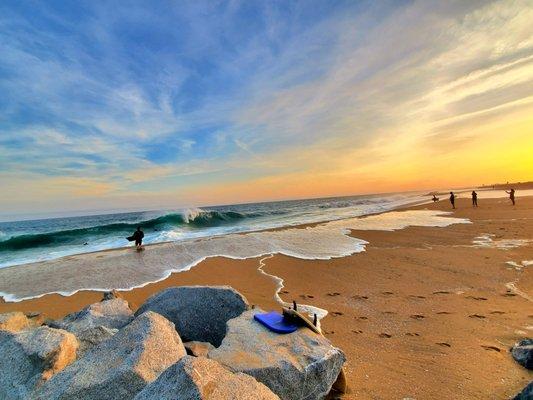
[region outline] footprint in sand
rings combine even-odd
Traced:
[[[389,291],[385,291],[383,292],[382,293],[382,294],[387,295],[393,295],[394,293]]]
[[[450,292],[448,291],[436,291],[431,294],[437,295],[440,294],[450,294]]]
[[[359,300],[364,300],[368,299],[368,296],[362,295],[355,295],[351,297],[352,299]]]
[[[491,311],[490,314],[502,315],[506,313],[505,312],[497,310],[493,311]]]
[[[438,311],[440,312],[436,312],[436,314],[441,315],[449,315],[453,313],[446,311]]]
[[[291,293],[287,290],[282,290],[278,293],[283,294],[288,294]]]
[[[327,293],[327,296],[336,297],[334,296],[338,296],[341,294],[338,292],[334,292],[330,293]]]
[[[357,317],[358,319],[363,320],[368,320],[368,317],[364,316],[359,316],[361,317]]]
[[[358,334],[360,334],[364,332],[361,330],[352,330],[353,333]]]
[[[414,332],[416,333],[408,332],[404,334],[407,336],[408,336],[415,337],[413,336],[419,337],[420,335],[421,334]]]
[[[330,335],[336,333],[333,331],[324,331],[325,336],[326,335]]]
[[[468,296],[465,298],[479,301],[484,301],[488,300],[488,299],[484,297]]]
[[[502,295],[502,296],[507,297],[514,297],[517,295],[514,293],[508,292],[503,294]]]
[[[437,343],[436,344],[443,347],[451,347],[451,344],[450,344],[446,342],[439,342]]]
[[[300,298],[305,299],[310,298],[308,299],[313,299],[314,297],[313,295],[305,294],[300,294]]]
[[[474,318],[483,319],[487,318],[483,315],[477,314],[476,314],[469,315],[469,318]]]
[[[337,316],[342,316],[343,314],[342,312],[334,311],[330,313],[331,315],[336,317]]]
[[[385,333],[380,333],[378,336],[381,338],[391,338],[392,336],[392,335]]]
[[[410,318],[420,320],[425,318],[425,316],[423,315],[417,314],[413,314],[415,315],[410,315]]]
[[[492,351],[501,352],[501,351],[498,347],[490,345],[481,345],[482,348],[486,350]]]
[[[393,315],[397,313],[393,311],[384,311],[381,313],[389,315]]]

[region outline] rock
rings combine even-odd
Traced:
[[[511,354],[516,361],[523,366],[528,369],[533,369],[533,339],[524,339],[514,345],[511,350]]]
[[[118,332],[118,329],[112,329],[101,326],[97,327],[91,328],[85,330],[81,332],[76,335],[78,339],[80,345],[78,351],[78,357],[80,358],[91,348],[112,337]]]
[[[228,331],[220,347],[209,352],[208,357],[217,361],[234,371],[249,374],[268,387],[282,399],[322,399],[327,395],[338,376],[345,361],[345,356],[342,351],[332,346],[326,338],[306,328],[301,328],[290,334],[279,334],[272,332],[253,319],[254,314],[263,311],[256,309],[244,313],[239,317],[228,321]]]
[[[207,357],[208,352],[213,349],[215,348],[211,343],[207,342],[189,341],[191,342],[186,342],[185,341],[184,346],[187,352],[187,354],[197,357]]]
[[[26,399],[28,394],[35,386],[63,369],[75,360],[78,343],[74,335],[65,331],[42,326],[33,330],[28,330],[17,333],[5,332],[0,332],[0,352],[1,356],[0,369],[0,399]]]
[[[236,317],[249,308],[247,300],[242,295],[232,288],[227,286],[184,286],[169,288],[149,298],[139,309],[136,313],[137,315],[148,310],[159,313],[174,323],[180,336],[185,342],[192,341],[198,341],[209,342],[216,347],[220,345],[226,333],[226,321]]]
[[[92,304],[80,311],[66,316],[63,320],[57,321],[51,326],[60,328],[76,334],[78,334],[88,329],[102,326],[111,329],[119,329],[130,323],[133,319],[133,312],[129,307],[127,301],[120,299],[112,299]]]
[[[190,400],[194,399],[203,400],[237,399],[242,400],[274,400],[279,398],[266,387],[250,376],[240,373],[232,373],[217,362],[206,358],[199,358],[186,356],[161,374],[158,379],[146,387],[133,400]]]
[[[522,391],[513,398],[513,400],[532,400],[533,398],[533,381],[531,381]]]
[[[25,314],[21,312],[10,312],[8,313],[0,314],[0,331],[17,332],[25,329],[29,329],[32,325],[31,321],[27,318]]]
[[[163,371],[183,357],[186,353],[180,338],[176,332],[173,324],[160,315],[152,312],[146,312],[118,332],[111,338],[88,350],[84,356],[45,383],[34,395],[33,399],[48,400],[59,399],[96,400],[117,399],[131,399],[149,383],[155,380]]]
[[[123,298],[122,297],[118,291],[114,290],[110,291],[104,292],[102,301],[110,300],[119,298]]]

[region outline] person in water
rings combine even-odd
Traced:
[[[144,237],[144,232],[142,231],[140,226],[138,226],[137,229],[132,236],[133,236],[137,250],[143,249],[142,248],[142,240]]]
[[[433,201],[434,202],[438,202],[439,200],[439,198],[435,196],[437,195],[433,194],[432,202]]]
[[[449,198],[453,209],[455,209],[455,196],[453,192],[450,192],[450,198]]]
[[[477,207],[478,206],[477,201],[477,193],[474,191],[472,191],[472,201],[473,207]]]
[[[512,187],[510,191],[511,192],[507,192],[506,190],[506,193],[510,195],[509,197],[512,202],[513,205],[515,205],[515,191]]]

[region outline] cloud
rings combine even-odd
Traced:
[[[41,181],[57,188],[53,196],[70,195],[116,199],[124,195],[143,195],[148,205],[160,198],[176,199],[172,191],[192,189],[196,200],[214,184],[235,185],[235,192],[219,197],[240,199],[242,187],[287,182],[297,197],[296,182],[323,175],[322,189],[309,189],[325,194],[346,193],[326,182],[333,177],[354,181],[385,182],[394,191],[394,175],[408,170],[414,186],[429,158],[434,164],[445,163],[454,148],[474,146],[483,134],[486,141],[498,142],[491,127],[513,118],[521,122],[532,109],[533,69],[533,41],[530,28],[533,12],[527,1],[411,2],[336,2],[284,2],[254,3],[237,1],[226,3],[205,2],[137,4],[111,12],[105,3],[95,2],[81,6],[46,4],[31,7],[2,5],[0,11],[0,89],[5,95],[0,101],[0,168],[12,184],[42,190]]]

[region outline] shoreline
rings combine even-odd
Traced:
[[[114,289],[123,291],[137,289],[167,279],[172,273],[180,273],[190,270],[207,259],[220,257],[238,260],[261,257],[272,254],[280,254],[305,259],[329,259],[343,257],[364,251],[366,242],[348,233],[357,226],[358,229],[397,230],[412,225],[436,226],[457,223],[468,223],[468,220],[448,218],[447,211],[433,212],[425,211],[425,218],[417,219],[420,209],[409,214],[416,206],[403,206],[399,208],[355,217],[261,230],[190,239],[177,242],[168,242],[145,245],[145,249],[150,251],[133,252],[132,247],[118,248],[67,256],[56,259],[0,268],[0,295],[4,302],[16,303],[53,294],[69,297],[80,291],[97,291],[102,292]],[[391,216],[400,211],[404,211],[398,221],[387,221],[386,216]],[[30,292],[38,285],[41,289],[41,293]],[[87,283],[77,282],[83,275]],[[429,204],[417,202],[417,207]],[[53,276],[56,280],[55,284],[50,280]],[[380,215],[386,220],[380,222]],[[324,243],[325,238],[329,239],[329,243]],[[199,251],[194,253],[196,247]]]
[[[459,198],[453,217],[470,219],[472,224],[457,224],[444,227],[408,227],[398,231],[352,230],[350,236],[366,241],[366,251],[330,260],[308,260],[280,255],[240,260],[218,257],[208,258],[186,272],[173,273],[165,280],[120,293],[136,309],[152,294],[170,286],[191,285],[230,285],[245,295],[250,302],[266,310],[280,308],[274,297],[277,282],[257,269],[262,258],[264,272],[282,278],[285,284],[279,295],[286,303],[293,300],[328,310],[329,314],[321,322],[327,337],[348,355],[347,375],[352,391],[344,398],[357,399],[412,397],[418,399],[445,398],[466,398],[470,399],[507,398],[516,393],[531,380],[531,373],[514,362],[507,350],[515,341],[532,334],[533,326],[533,307],[530,301],[509,291],[505,285],[511,282],[530,297],[533,293],[533,273],[530,266],[514,267],[507,263],[511,261],[517,264],[532,259],[533,242],[514,242],[533,238],[533,197],[519,198],[517,206],[511,207],[504,198],[483,200],[478,209],[473,209],[468,199]],[[42,311],[44,317],[58,318],[101,299],[102,292],[81,291],[71,296],[50,295],[17,303],[0,302],[0,312],[16,310],[25,312]],[[448,201],[405,208],[450,211]],[[516,247],[497,247],[508,243],[516,243]],[[488,237],[475,244],[474,240],[482,236]]]

